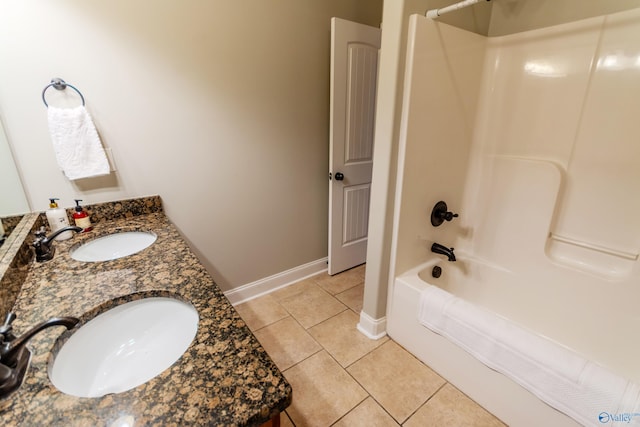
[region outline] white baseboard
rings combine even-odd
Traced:
[[[320,273],[327,271],[327,259],[326,257],[285,271],[241,286],[230,290],[224,293],[233,306],[267,294],[276,290],[290,285],[294,283]]]
[[[379,319],[374,319],[365,313],[361,311],[360,316],[360,320],[357,326],[357,329],[366,336],[371,339],[376,340],[381,338],[386,335],[386,316]]]

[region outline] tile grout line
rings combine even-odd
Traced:
[[[298,321],[295,317],[284,305],[280,304],[280,300],[275,300],[293,319],[297,321],[300,326],[306,331],[311,328],[347,310],[351,308],[336,298],[316,283],[313,283],[319,290],[325,293],[332,298],[338,303],[344,307],[344,309],[334,315],[315,324],[310,326],[307,328]],[[291,298],[299,295],[305,292],[301,292],[283,299]]]
[[[412,417],[421,409],[426,405],[427,405],[429,401],[439,393],[449,382],[445,380],[445,383],[441,386],[431,395],[427,398],[425,402],[424,402],[414,411],[413,411],[401,425],[407,422]]]
[[[317,341],[304,327],[294,316],[290,314],[289,317],[291,317],[293,321],[297,323],[308,336],[320,347],[320,349],[311,354],[282,371],[283,373],[298,365],[313,356],[324,350],[326,351],[326,350],[322,344]]]
[[[384,406],[384,405],[375,398],[360,381],[357,380],[346,368],[342,368],[358,385],[364,389],[367,393],[374,401],[381,408],[399,425],[401,424]],[[371,350],[364,355],[356,361],[349,365],[349,367],[353,366],[357,362],[381,347],[383,345],[387,343],[385,342]],[[391,339],[388,339],[387,342],[391,341]]]
[[[346,368],[342,366],[338,360],[325,348],[321,345],[323,349],[336,363],[342,371],[346,374],[365,391],[366,397],[359,402],[352,408],[343,415],[337,420],[330,425],[334,425],[338,422],[345,417],[359,406],[370,396],[379,406],[383,408],[384,411],[388,413],[388,412],[371,394],[366,388],[365,386],[358,381],[348,372]],[[371,353],[372,350],[366,353],[367,354]]]
[[[362,404],[363,402],[367,400],[367,398],[371,397],[371,396],[367,391],[367,396],[366,396],[352,408],[340,417],[334,422],[329,425],[333,426],[349,415],[349,414]]]
[[[379,401],[366,389],[364,385],[359,382],[354,376],[345,369],[343,370],[361,387],[367,392],[368,397],[370,397],[384,412],[388,414],[391,419],[399,425],[401,425],[401,423],[385,408],[383,404]],[[345,413],[345,417],[349,412],[353,411],[356,407],[360,405],[362,402],[359,403],[359,404],[346,414]],[[410,418],[409,416],[407,420]]]

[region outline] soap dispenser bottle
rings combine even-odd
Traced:
[[[73,214],[73,216],[76,226],[83,228],[83,232],[87,232],[93,229],[89,216],[86,211],[85,212],[80,203],[83,199],[75,199],[76,204],[75,211]]]
[[[68,217],[64,208],[60,208],[56,202],[57,198],[50,198],[49,208],[46,212],[46,216],[52,233],[65,227],[69,226],[69,222]],[[57,236],[54,240],[66,240],[72,238],[73,232],[71,231],[65,231]]]

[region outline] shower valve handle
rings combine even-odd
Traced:
[[[440,218],[444,219],[442,220],[450,221],[454,218],[459,216],[459,215],[452,212],[444,212],[440,213]]]
[[[439,226],[445,221],[450,221],[454,218],[458,217],[459,215],[448,210],[447,204],[443,201],[439,201],[434,207],[431,213],[431,222],[433,226]]]

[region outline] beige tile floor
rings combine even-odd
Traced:
[[[293,387],[293,402],[281,417],[282,426],[342,426],[401,426],[413,427],[436,426],[505,426],[500,421],[450,384],[388,337],[375,341],[367,338],[355,329],[362,306],[365,265],[334,275],[320,274],[267,295],[236,306],[237,310],[279,368]]]

